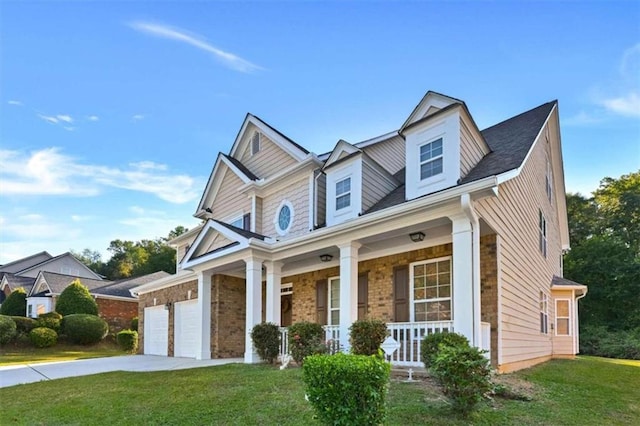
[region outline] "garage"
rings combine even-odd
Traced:
[[[160,306],[149,307],[144,309],[144,353],[148,355],[155,355],[168,356],[168,332],[169,314],[164,305]]]
[[[175,310],[174,337],[174,357],[187,357],[196,358],[198,346],[198,322],[199,318],[197,300],[191,300],[187,301],[174,303]]]

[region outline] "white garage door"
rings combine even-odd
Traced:
[[[167,311],[163,305],[153,307],[145,308],[144,313],[144,353],[150,355],[155,355],[168,356],[168,309]]]
[[[188,301],[180,302],[174,304],[175,308],[174,341],[174,357],[190,357],[195,358],[197,353],[198,333],[198,322],[199,318],[198,311],[197,300],[192,300]]]

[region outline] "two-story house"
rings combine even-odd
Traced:
[[[562,279],[562,251],[569,248],[562,155],[557,101],[549,102],[483,130],[479,130],[464,101],[428,91],[398,130],[355,144],[340,140],[331,152],[317,156],[255,116],[247,115],[228,154],[219,154],[195,214],[203,224],[172,241],[178,252],[178,273],[133,289],[138,298],[143,353],[205,359],[243,356],[247,364],[258,360],[249,335],[253,326],[264,320],[280,324],[285,337],[287,325],[304,320],[324,324],[327,336],[348,350],[348,328],[358,318],[376,318],[386,321],[391,335],[400,345],[390,360],[397,365],[419,365],[419,341],[425,334],[445,329],[466,335],[472,344],[490,351],[491,363],[501,371],[511,371],[556,357],[572,357],[578,352],[577,302],[587,291],[585,286]]]

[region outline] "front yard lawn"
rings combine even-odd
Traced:
[[[45,362],[64,361],[104,357],[118,356],[127,354],[113,342],[106,339],[95,345],[87,346],[77,345],[61,342],[49,348],[36,348],[32,346],[19,346],[12,344],[6,346],[0,347],[0,366],[4,366],[20,364],[32,364]]]
[[[121,424],[311,425],[316,424],[310,405],[305,400],[300,368],[281,370],[265,366],[228,365],[188,370],[144,373],[118,372],[23,385],[0,389],[0,398],[3,402],[0,424],[77,424],[88,425]],[[534,398],[530,402],[500,399],[485,403],[472,419],[463,420],[452,415],[445,400],[428,381],[406,383],[396,380],[392,381],[389,397],[388,425],[430,424],[435,425],[500,424],[543,425],[635,425],[640,424],[640,362],[616,363],[599,358],[581,357],[576,360],[553,361],[525,371],[500,377],[501,381],[519,385]]]

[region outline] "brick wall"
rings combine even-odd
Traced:
[[[149,293],[143,294],[139,296],[138,311],[139,322],[138,326],[139,340],[139,353],[144,353],[144,308],[153,306],[164,305],[169,302],[173,303],[181,301],[188,300],[188,292],[191,291],[191,299],[197,299],[197,280],[188,282]],[[169,340],[168,355],[173,357],[174,349],[174,309],[173,305],[169,311]],[[154,298],[156,303],[154,305]]]
[[[110,333],[116,333],[124,329],[130,329],[131,320],[138,315],[138,300],[132,299],[130,301],[110,299],[100,297],[96,297],[96,301],[98,306],[99,316],[105,320],[109,325],[109,329]]]
[[[245,324],[246,294],[244,278],[240,278],[223,275],[213,275],[212,280],[212,326],[211,349],[213,358],[221,358],[240,357],[244,355],[245,343]]]
[[[497,270],[497,255],[496,234],[481,236],[480,243],[480,253],[481,295],[481,321],[491,323],[491,359],[492,365],[497,366],[498,354],[498,293]]]

